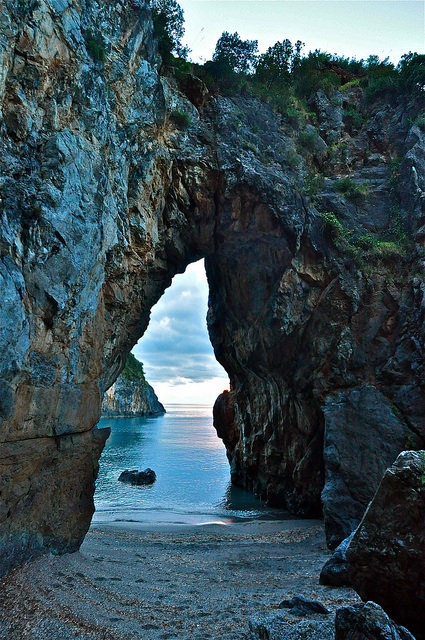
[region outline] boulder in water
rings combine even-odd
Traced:
[[[148,468],[143,471],[133,470],[125,470],[121,473],[119,477],[119,481],[135,485],[149,485],[153,484],[156,480],[156,474],[152,469]]]

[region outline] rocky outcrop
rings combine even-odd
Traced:
[[[363,600],[373,600],[382,606],[395,622],[405,626],[420,640],[425,639],[425,539],[423,531],[423,516],[425,505],[425,452],[403,452],[386,472],[375,496],[368,508],[346,551],[350,581]]]
[[[373,497],[385,470],[392,464],[400,451],[404,449],[409,437],[409,429],[395,414],[388,400],[375,387],[366,386],[342,391],[334,398],[328,399],[324,406],[325,426],[324,458],[325,470],[325,484],[322,494],[324,509],[327,543],[333,549],[356,528],[363,515],[366,506]]]
[[[335,640],[416,640],[405,628],[395,625],[380,606],[373,602],[369,602],[339,609],[336,614],[335,625]]]
[[[143,485],[149,485],[153,484],[156,480],[156,474],[152,469],[148,468],[143,471],[133,470],[126,470],[121,473],[118,479],[120,481],[134,485],[142,486]]]
[[[280,611],[279,613],[275,612],[269,612],[265,614],[260,613],[249,620],[249,640],[310,640],[313,638],[316,640],[334,640],[335,634],[335,627],[334,616],[316,612],[308,615],[304,614],[299,615]]]
[[[0,146],[0,284],[1,288],[0,349],[0,547],[11,549],[7,567],[44,548],[56,552],[77,547],[91,518],[93,481],[105,433],[96,430],[103,394],[116,380],[130,351],[147,327],[150,311],[177,272],[204,256],[210,290],[208,325],[216,356],[229,374],[231,387],[218,426],[226,446],[234,482],[302,515],[320,515],[325,474],[323,451],[325,421],[323,407],[350,401],[349,389],[372,387],[418,446],[424,441],[425,423],[423,338],[425,317],[425,285],[421,246],[425,224],[425,134],[412,121],[408,104],[364,103],[360,87],[313,99],[313,125],[322,141],[310,151],[303,147],[299,127],[249,96],[213,97],[189,77],[180,92],[173,79],[161,77],[150,15],[143,0],[117,0],[20,2],[7,0],[1,6],[0,45]],[[378,243],[392,234],[395,224],[405,225],[406,250],[360,250],[359,238],[372,236]],[[349,103],[365,113],[363,124],[354,131],[345,120],[344,109]],[[353,184],[366,185],[359,200],[340,188],[339,179],[349,176]],[[365,455],[355,477],[369,474],[369,457]],[[184,126],[172,117],[177,111],[185,114]],[[358,424],[369,418],[359,404]]]
[[[346,551],[354,532],[350,536],[343,540],[323,567],[320,574],[320,584],[331,586],[349,586],[350,582],[348,570],[348,566],[346,556]]]
[[[138,381],[131,380],[121,375],[117,379],[113,385],[106,392],[102,404],[102,417],[139,417],[160,415],[165,413],[165,408],[159,401],[157,396],[151,385],[145,381]]]

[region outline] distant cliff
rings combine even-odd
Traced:
[[[165,408],[159,401],[153,388],[146,380],[144,374],[143,365],[130,353],[127,359],[125,367],[123,371],[114,384],[106,391],[102,405],[102,416],[107,417],[115,416],[130,417],[157,415],[165,413]]]

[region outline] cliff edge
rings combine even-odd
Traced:
[[[128,357],[123,371],[118,377],[114,384],[106,391],[102,404],[102,417],[142,417],[160,415],[165,413],[165,408],[159,401],[157,396],[153,388],[146,380],[143,369],[142,363],[136,359],[131,352]]]

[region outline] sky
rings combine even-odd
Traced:
[[[180,404],[195,403],[212,405],[219,394],[229,387],[228,376],[215,359],[206,326],[206,319],[208,299],[208,288],[203,259],[188,266],[185,273],[175,276],[171,286],[152,310],[149,326],[145,334],[133,350],[134,355],[143,362],[147,379],[153,386],[159,398],[165,405],[176,403]]]
[[[224,30],[231,32],[237,31],[243,39],[256,39],[259,43],[259,51],[264,51],[276,42],[287,38],[293,42],[299,39],[305,43],[305,52],[319,48],[328,52],[342,54],[349,57],[366,58],[371,54],[376,54],[383,58],[388,57],[397,64],[402,54],[412,51],[425,52],[424,31],[424,0],[418,0],[198,0],[178,0],[184,12],[186,28],[185,41],[192,51],[191,58],[195,61],[202,61],[211,58],[216,42]]]
[[[317,48],[349,57],[366,58],[373,53],[397,63],[403,53],[410,51],[425,52],[424,0],[345,0],[179,0],[184,11],[186,28],[185,43],[193,50],[190,56],[195,62],[211,59],[217,41],[223,31],[238,32],[243,39],[258,39],[260,52],[277,41],[287,38],[294,42],[299,39],[304,42],[306,52]],[[218,394],[229,385],[227,375],[215,360],[206,327],[208,288],[202,260],[189,266],[185,274],[176,276],[171,286],[153,309],[148,330],[133,350],[136,356],[144,362],[147,378],[153,385],[163,404],[182,403],[200,403],[212,405]]]

